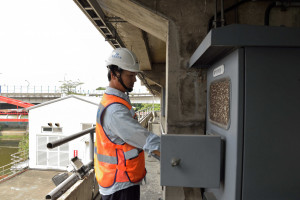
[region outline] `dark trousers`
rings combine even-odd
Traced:
[[[140,200],[140,185],[135,185],[130,187],[116,192],[110,195],[102,195],[102,196],[101,200]]]

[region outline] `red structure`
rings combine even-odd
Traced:
[[[4,110],[0,111],[0,115],[17,115],[17,119],[0,119],[0,122],[28,122],[28,119],[20,119],[20,117],[24,115],[28,115],[28,112],[27,112],[23,110],[19,112],[18,109],[19,106],[24,108],[28,108],[29,107],[34,106],[34,104],[32,104],[15,99],[10,98],[2,96],[0,96],[0,101],[10,104],[15,105],[17,106],[17,110]]]
[[[2,96],[0,96],[0,101],[5,102],[9,104],[11,104],[22,107],[27,108],[35,105],[33,104],[32,104],[25,102],[19,100],[6,97]]]

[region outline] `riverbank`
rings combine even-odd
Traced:
[[[25,136],[22,135],[0,135],[0,140],[20,140]]]
[[[16,129],[6,128],[2,128],[0,132],[0,136],[22,136],[26,135],[27,131],[26,129]]]

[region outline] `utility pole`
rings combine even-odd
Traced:
[[[29,86],[30,84],[28,80],[24,80],[26,81],[28,85],[27,86],[27,94],[29,92],[28,89],[29,91]]]

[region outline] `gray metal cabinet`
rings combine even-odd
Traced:
[[[224,142],[224,159],[221,165],[221,179],[219,188],[205,188],[205,199],[210,200],[214,199],[221,200],[300,200],[300,147],[299,143],[300,137],[300,28],[271,27],[235,25],[212,30],[207,36],[191,58],[190,67],[207,67],[207,124],[206,135],[220,136]]]

